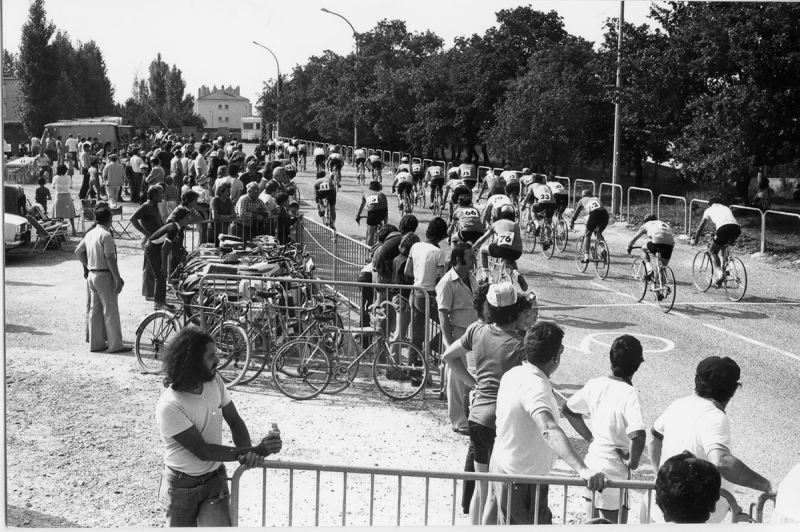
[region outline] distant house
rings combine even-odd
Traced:
[[[242,129],[242,118],[252,116],[252,107],[250,100],[240,95],[240,88],[223,87],[219,89],[215,86],[211,90],[205,86],[201,86],[198,90],[198,97],[195,102],[194,112],[205,119],[207,128],[214,129],[220,128],[237,129]]]

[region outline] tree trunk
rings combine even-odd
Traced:
[[[483,156],[483,165],[489,167],[487,166],[491,166],[490,163],[487,148],[485,143],[481,143],[481,149]]]
[[[635,179],[636,187],[643,187],[643,175],[644,171],[643,162],[643,157],[637,154],[634,160],[635,170]]]

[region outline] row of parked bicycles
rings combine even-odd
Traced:
[[[322,394],[335,394],[351,386],[373,382],[380,392],[394,400],[412,399],[426,388],[440,389],[441,377],[438,359],[424,356],[418,347],[404,340],[390,340],[386,331],[387,313],[393,310],[389,301],[369,306],[368,326],[351,327],[353,307],[333,287],[315,278],[313,259],[297,245],[280,246],[271,236],[257,237],[247,245],[229,235],[220,235],[220,248],[204,246],[189,255],[178,268],[172,290],[175,310],[156,310],[144,317],[137,329],[134,351],[137,362],[145,373],[160,373],[165,348],[174,334],[187,325],[203,327],[215,340],[219,362],[217,370],[228,387],[253,383],[257,378],[272,384],[285,395],[296,400],[310,399]]]

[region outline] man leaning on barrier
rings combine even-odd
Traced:
[[[579,474],[590,490],[603,491],[606,483],[606,475],[590,470],[576,452],[558,422],[559,412],[549,377],[559,368],[563,351],[564,330],[551,322],[538,322],[527,330],[524,343],[525,359],[521,365],[511,369],[502,376],[497,397],[496,418],[496,438],[489,466],[489,473],[498,474],[548,476],[557,455]],[[482,524],[533,524],[536,514],[536,489],[539,488],[538,524],[552,524],[552,514],[548,507],[548,485],[539,485],[512,483],[511,501],[508,501],[510,483],[491,481]],[[496,514],[496,523],[487,522]],[[510,503],[510,514],[506,514]]]
[[[166,389],[161,396],[156,407],[156,420],[164,446],[164,467],[158,497],[166,512],[166,523],[168,527],[201,526],[231,526],[229,511],[230,496],[226,480],[226,470],[223,462],[240,461],[248,467],[259,465],[266,456],[279,452],[282,447],[280,433],[275,428],[256,446],[252,446],[250,435],[216,369],[219,362],[214,341],[208,334],[190,326],[178,332],[167,346],[163,361],[165,376],[163,382]],[[222,445],[222,419],[229,425],[234,447]]]

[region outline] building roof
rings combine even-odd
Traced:
[[[196,101],[205,100],[241,100],[249,102],[249,99],[241,96],[236,95],[231,92],[227,90],[218,90],[201,97],[198,97]]]

